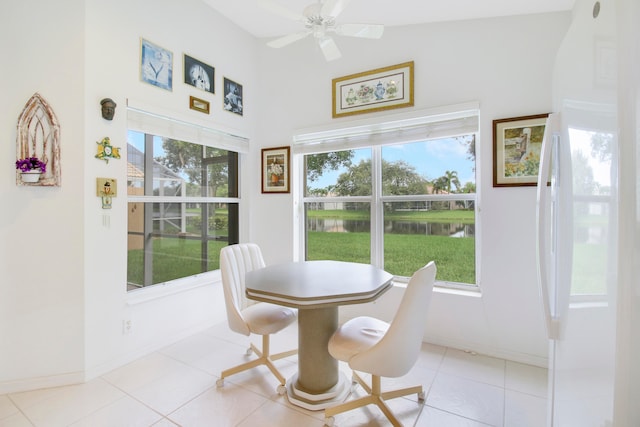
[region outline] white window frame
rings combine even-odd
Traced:
[[[239,211],[239,235],[243,235],[243,207],[241,194],[243,190],[241,176],[242,157],[249,153],[250,141],[247,137],[240,135],[234,131],[210,127],[204,124],[191,121],[185,117],[181,117],[173,112],[159,111],[142,103],[128,99],[126,111],[127,115],[127,129],[139,132],[193,143],[205,146],[236,152],[238,156],[238,197],[192,197],[189,201],[205,203],[233,203],[238,205]],[[141,289],[126,292],[128,304],[136,304],[178,293],[209,284],[215,279],[219,277],[219,270],[214,270],[140,288]],[[127,202],[158,202],[177,203],[175,196],[170,198],[154,196],[133,196],[127,195]]]
[[[340,151],[368,147],[372,147],[372,165],[379,165],[382,145],[404,143],[472,134],[476,134],[476,153],[479,153],[479,103],[473,102],[425,110],[416,110],[409,113],[381,116],[349,122],[348,126],[301,130],[294,135],[292,148],[293,176],[292,180],[294,217],[294,260],[299,261],[304,259],[305,249],[305,223],[304,206],[306,202],[327,202],[326,197],[304,197],[304,155],[332,151]],[[437,286],[479,293],[481,278],[480,263],[481,231],[479,226],[480,202],[480,159],[476,154],[476,194],[393,196],[382,196],[380,189],[373,188],[371,196],[336,198],[332,196],[331,201],[370,202],[372,207],[371,216],[372,230],[380,230],[378,222],[383,220],[383,202],[404,200],[408,198],[412,200],[475,200],[475,254],[476,284],[466,284],[438,281]],[[372,262],[380,267],[383,263],[383,236],[375,234],[371,238]],[[381,173],[375,166],[372,173],[374,185],[380,185],[377,176]],[[403,277],[395,277],[400,283],[407,280]]]

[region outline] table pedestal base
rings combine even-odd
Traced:
[[[308,410],[323,410],[328,407],[341,403],[346,399],[351,389],[351,382],[344,374],[340,373],[337,384],[329,389],[321,393],[310,393],[303,390],[299,389],[298,374],[293,375],[287,382],[287,396],[289,401],[294,404]]]
[[[309,309],[298,309],[298,373],[287,381],[287,389],[290,402],[309,410],[321,410],[344,400],[350,390],[350,382],[339,370],[338,361],[331,356],[328,351],[328,342],[338,326],[338,306],[333,306]]]

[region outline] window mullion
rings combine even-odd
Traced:
[[[383,220],[383,207],[381,202],[382,196],[382,155],[380,146],[372,146],[372,195],[370,211],[371,219],[371,263],[380,268],[384,268],[384,263]]]

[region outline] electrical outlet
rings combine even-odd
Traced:
[[[122,323],[122,330],[124,335],[130,335],[132,332],[132,321],[129,319],[124,319]]]

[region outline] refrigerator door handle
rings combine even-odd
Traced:
[[[549,339],[557,339],[559,334],[559,321],[551,305],[553,268],[550,256],[554,251],[552,239],[552,235],[549,231],[552,224],[553,205],[554,201],[552,195],[553,189],[548,189],[548,182],[552,168],[553,159],[557,153],[557,141],[558,135],[554,131],[558,115],[552,113],[548,117],[540,155],[540,166],[537,184],[537,213],[536,217],[537,247],[537,267],[539,288],[541,295],[547,333]]]

